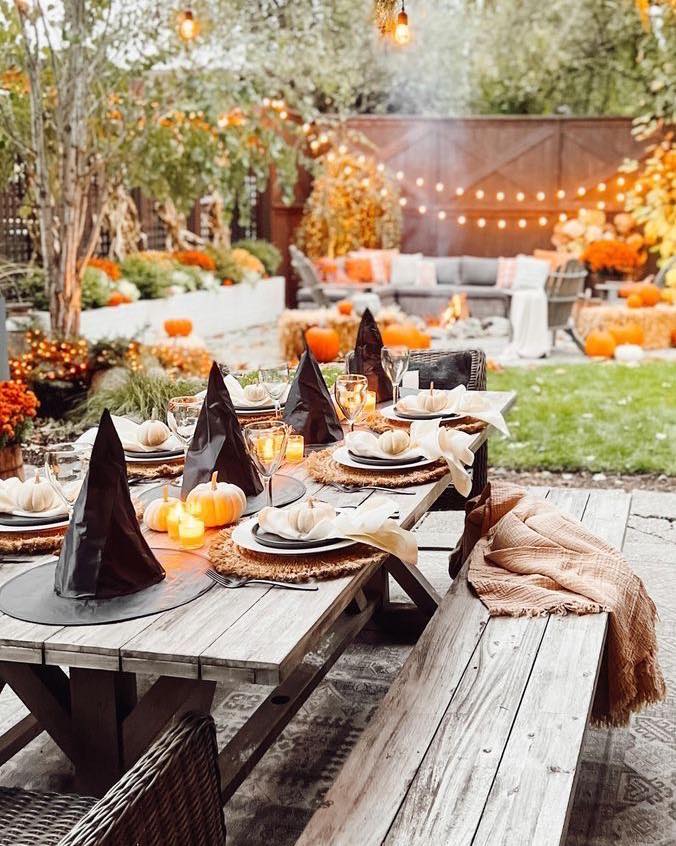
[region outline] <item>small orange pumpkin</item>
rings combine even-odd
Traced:
[[[609,358],[613,356],[616,346],[616,342],[613,336],[609,331],[601,330],[594,330],[587,335],[585,342],[585,354],[591,357],[602,357]]]
[[[640,308],[644,305],[642,297],[639,293],[633,293],[627,297],[627,306],[630,308]]]
[[[642,346],[644,339],[644,334],[642,326],[634,322],[620,325],[612,325],[607,328],[612,335],[617,345],[628,344],[632,344]]]
[[[316,326],[309,329],[305,332],[305,338],[308,346],[317,360],[322,363],[326,363],[334,361],[338,356],[340,349],[340,341],[338,333],[334,329]]]
[[[344,299],[337,302],[337,308],[338,312],[342,315],[348,316],[353,313],[353,304],[350,300]]]
[[[222,286],[228,287],[233,285],[234,284],[233,280],[229,278],[226,278],[222,280]]]
[[[193,325],[191,320],[184,318],[177,318],[173,319],[168,319],[164,321],[164,329],[169,337],[187,337],[192,333]]]
[[[632,294],[638,292],[639,287],[637,283],[633,282],[629,282],[621,286],[618,293],[620,297],[624,298],[628,298]]]
[[[393,346],[402,345],[414,349],[428,348],[430,344],[430,337],[426,333],[422,332],[414,324],[400,324],[394,323],[385,327],[382,332],[383,343],[387,346]]]
[[[113,291],[110,295],[107,302],[107,306],[119,306],[119,305],[131,302],[131,300],[119,291]]]
[[[640,286],[638,292],[644,306],[651,307],[655,306],[661,299],[661,289],[652,283],[645,283]]]

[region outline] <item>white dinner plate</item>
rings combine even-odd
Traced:
[[[340,447],[333,453],[332,458],[338,463],[346,467],[363,471],[372,471],[373,473],[388,472],[403,472],[427,466],[434,463],[435,459],[424,458],[417,462],[400,464],[396,463],[385,465],[368,465],[357,462],[349,453],[347,447]]]
[[[141,465],[163,463],[173,463],[179,459],[183,459],[183,450],[175,454],[170,456],[156,457],[150,452],[143,456],[132,456],[125,452],[125,459],[128,464]]]
[[[18,527],[14,526],[0,525],[0,533],[5,534],[29,534],[58,529],[68,526],[69,521],[66,516],[62,521],[45,524],[36,524],[29,526]]]
[[[355,541],[347,539],[338,541],[333,544],[314,547],[304,547],[297,549],[277,549],[263,545],[257,542],[252,532],[253,527],[257,524],[259,518],[255,517],[237,525],[231,536],[234,543],[241,547],[257,553],[262,553],[281,556],[285,557],[329,552],[345,548],[354,545]]]
[[[270,406],[268,407],[253,407],[249,408],[239,407],[235,407],[236,414],[239,416],[247,416],[268,415],[274,414],[274,406]],[[285,403],[280,405],[280,410],[283,411]]]
[[[392,420],[408,422],[415,420],[441,419],[445,420],[449,420],[454,418],[458,418],[465,415],[460,415],[455,412],[430,412],[428,413],[420,411],[405,417],[397,413],[393,405],[388,405],[380,410],[382,415],[386,418]]]

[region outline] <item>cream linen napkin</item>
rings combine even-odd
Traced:
[[[32,478],[24,482],[15,477],[5,480],[0,480],[0,513],[10,514],[15,516],[30,517],[39,516],[45,518],[49,518],[67,514],[66,508],[57,495],[55,491],[51,491],[51,499],[46,508],[39,512],[30,512],[20,509],[18,505],[18,494],[23,484],[34,483]]]
[[[463,497],[470,493],[472,485],[471,478],[465,467],[473,464],[475,456],[469,446],[474,439],[475,435],[455,430],[449,427],[442,427],[438,419],[431,420],[417,420],[412,423],[410,429],[411,442],[424,452],[427,457],[434,459],[444,459],[448,465],[453,485]]]
[[[345,436],[345,444],[348,449],[354,453],[361,456],[393,460],[405,460],[422,455],[422,449],[411,446],[403,452],[395,455],[386,452],[380,447],[378,436],[371,432],[362,430],[348,433]]]
[[[271,406],[273,403],[272,399],[266,394],[262,399],[253,401],[246,397],[245,390],[236,378],[232,374],[228,374],[224,377],[224,381],[234,405],[239,408],[250,408],[255,409],[259,407]],[[289,386],[287,386],[280,401],[283,405],[288,396]]]
[[[152,453],[156,452],[182,449],[182,445],[172,433],[163,443],[153,446],[147,446],[140,443],[137,436],[141,426],[128,418],[113,415],[112,420],[123,447],[124,451]],[[93,445],[98,428],[94,427],[83,433],[75,442]]]
[[[264,531],[273,533],[285,538],[299,540],[321,540],[329,538],[343,538],[353,540],[376,548],[394,555],[405,563],[414,565],[417,561],[417,543],[415,535],[411,532],[403,529],[390,516],[398,508],[392,500],[382,496],[371,496],[367,501],[355,509],[328,516],[318,522],[309,533],[301,533],[290,525],[289,516],[293,510],[267,507],[259,511],[258,520],[260,528]]]
[[[482,392],[470,391],[463,385],[459,385],[447,393],[447,404],[441,411],[448,414],[453,413],[481,420],[493,426],[504,435],[509,436],[509,431],[502,414],[492,406],[490,402]],[[417,394],[401,398],[396,407],[406,412],[424,414],[418,406],[417,401]]]

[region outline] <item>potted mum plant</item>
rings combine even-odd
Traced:
[[[37,396],[21,382],[11,380],[0,382],[0,478],[5,479],[14,476],[24,479],[23,468],[22,444],[28,435],[32,426],[32,419],[36,416],[38,404]]]
[[[581,256],[582,261],[586,264],[590,272],[590,280],[594,286],[599,282],[620,281],[626,281],[635,277],[636,273],[645,259],[634,246],[625,242],[617,240],[596,240],[588,245]]]

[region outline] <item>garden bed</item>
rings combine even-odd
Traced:
[[[80,333],[89,340],[93,341],[122,335],[142,341],[151,341],[164,334],[163,323],[168,318],[186,318],[191,320],[199,336],[208,337],[257,325],[276,322],[284,309],[285,293],[285,279],[281,275],[252,282],[245,282],[231,286],[222,286],[215,290],[178,294],[168,298],[139,300],[131,303],[82,311]],[[47,312],[37,312],[38,320],[46,331],[49,327],[49,316]]]

